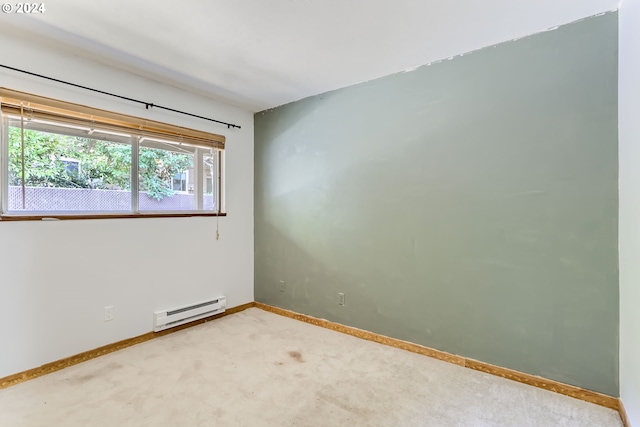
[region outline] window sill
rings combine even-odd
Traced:
[[[53,213],[49,215],[35,214],[36,215],[26,214],[10,214],[0,215],[0,222],[7,221],[26,221],[59,220],[80,220],[103,219],[145,218],[164,218],[187,217],[214,217],[218,216],[225,217],[227,213],[203,212],[187,212],[171,213],[164,212],[160,213],[124,213],[102,214],[88,214],[84,213],[74,214],[59,214]]]

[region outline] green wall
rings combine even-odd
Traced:
[[[617,154],[617,13],[607,13],[536,35],[490,47],[449,60],[306,99],[255,115],[255,300],[469,357],[618,396]],[[337,292],[346,293],[346,306],[338,305]]]

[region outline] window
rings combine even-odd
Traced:
[[[180,173],[176,173],[173,178],[173,190],[176,191],[182,191],[182,192],[186,191],[187,185],[187,175],[188,171],[187,171]],[[193,187],[191,187],[191,191],[193,191]]]
[[[61,102],[0,88],[0,102],[2,117],[0,125],[1,183],[0,193],[3,218],[25,216],[41,217],[97,214],[101,215],[188,214],[221,214],[222,178],[220,174],[224,141],[222,136]]]

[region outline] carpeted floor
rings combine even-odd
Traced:
[[[254,308],[107,355],[31,381],[0,391],[0,427],[48,426],[155,426],[515,426],[519,427],[536,426],[623,426],[617,412],[578,400],[397,349],[362,340]]]

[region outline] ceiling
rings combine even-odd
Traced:
[[[71,50],[77,55],[254,111],[258,111],[331,90],[365,81],[543,30],[602,12],[617,9],[619,0],[189,0],[185,1],[153,0],[57,0],[45,3],[46,13],[10,20],[19,38],[45,37],[61,49]]]

